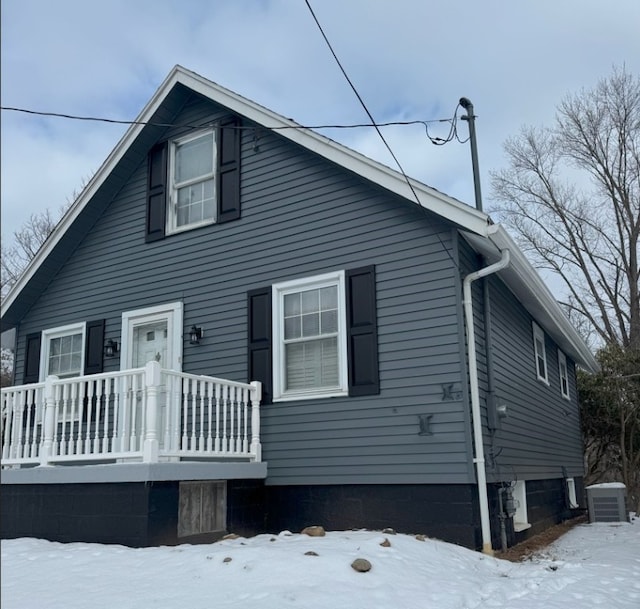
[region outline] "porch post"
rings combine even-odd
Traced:
[[[262,383],[259,381],[252,381],[251,384],[250,398],[251,404],[251,437],[250,452],[255,455],[255,461],[260,463],[261,459],[260,426],[260,405],[262,393]]]
[[[145,379],[146,393],[147,397],[145,407],[145,435],[143,447],[143,462],[149,463],[158,462],[159,452],[158,431],[157,427],[158,421],[158,395],[160,390],[161,380],[161,371],[160,364],[156,361],[149,361],[145,367]]]
[[[43,441],[40,450],[40,466],[48,466],[53,449],[53,441],[55,425],[55,392],[54,381],[58,380],[57,376],[52,375],[45,378],[44,399]]]

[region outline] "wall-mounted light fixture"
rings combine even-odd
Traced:
[[[195,345],[199,344],[204,335],[203,328],[192,325],[189,333],[190,343]]]
[[[118,353],[119,349],[118,343],[112,340],[113,339],[108,339],[105,344],[104,348],[104,352],[105,356],[109,358],[114,356]]]

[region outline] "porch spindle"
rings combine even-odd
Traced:
[[[25,417],[28,422],[28,413],[26,410],[26,402],[23,395],[20,400],[18,412],[19,412],[19,417],[13,417],[18,419],[19,423],[17,427],[18,434],[16,440],[16,444],[15,455],[17,458],[21,458],[25,456],[24,451],[24,444],[28,441],[29,425],[25,425]],[[23,429],[27,435],[23,440]]]
[[[87,415],[86,420],[85,443],[85,454],[91,454],[91,431],[93,407],[93,388],[94,384],[91,382],[86,383],[86,411]]]
[[[220,451],[220,408],[221,392],[221,388],[220,384],[216,382],[215,385],[215,431],[214,452],[219,453]]]
[[[210,453],[213,449],[212,424],[213,406],[213,393],[214,387],[211,382],[206,382],[207,404],[207,440],[206,451]]]
[[[222,452],[226,454],[229,450],[228,431],[228,418],[229,396],[229,385],[224,385],[222,389],[222,410],[223,414],[222,429]]]
[[[70,431],[68,439],[68,454],[75,454],[75,449],[77,441],[77,437],[79,437],[80,433],[81,420],[78,416],[78,383],[74,382],[70,388],[71,393],[70,398],[70,402],[71,406],[70,411]]]
[[[229,403],[230,425],[230,429],[229,452],[236,452],[237,446],[237,415],[238,417],[237,408],[237,387],[229,387]]]
[[[204,433],[205,429],[205,413],[206,385],[204,381],[197,381],[196,384],[198,392],[198,400],[200,420],[200,432],[197,451],[206,451],[205,437]]]
[[[81,383],[78,388],[78,419],[79,423],[78,428],[78,432],[76,446],[76,454],[84,454],[83,445],[84,441],[83,434],[83,425],[85,409],[86,387],[86,383]],[[88,433],[86,429],[84,434]]]
[[[243,419],[242,451],[245,455],[248,451],[248,409],[249,393],[246,389],[242,389],[242,397]]]

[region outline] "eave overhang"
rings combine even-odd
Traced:
[[[462,232],[463,236],[475,251],[484,257],[487,265],[498,261],[504,248],[511,252],[511,262],[508,267],[497,273],[500,278],[535,320],[556,343],[560,349],[580,366],[590,372],[597,372],[599,366],[594,356],[574,327],[567,318],[549,289],[538,273],[527,260],[511,237],[501,225],[497,224],[490,227],[486,238],[467,232]]]

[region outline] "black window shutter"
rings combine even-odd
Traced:
[[[377,329],[375,266],[370,266],[346,271],[347,327],[347,344],[349,395],[356,396],[375,395],[379,393],[379,383]]]
[[[23,381],[24,384],[39,382],[40,350],[41,352],[41,333],[36,333],[26,335],[25,355]]]
[[[148,155],[148,180],[146,226],[146,243],[165,238],[165,233],[167,198],[167,159],[168,145],[166,141],[153,147]]]
[[[105,320],[98,320],[86,323],[85,348],[85,357],[84,374],[97,374],[103,372],[103,355]]]
[[[222,223],[240,218],[240,136],[240,119],[234,118],[222,122],[219,127],[217,141],[218,163],[217,190],[218,194],[217,201],[217,222]]]
[[[248,291],[248,362],[249,382],[256,380],[262,382],[262,404],[271,403],[272,397],[272,320],[271,287],[267,287]]]

